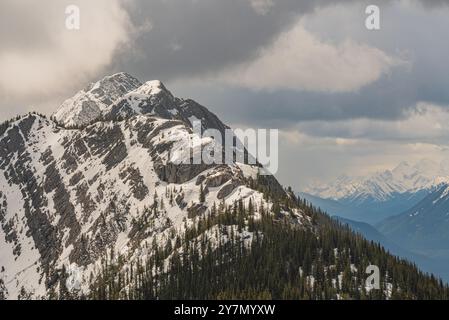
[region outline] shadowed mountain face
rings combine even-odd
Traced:
[[[324,198],[308,194],[300,194],[307,200],[332,215],[337,216],[368,239],[380,243],[393,253],[406,258],[414,262],[424,270],[435,273],[447,280],[449,279],[449,202],[447,181],[447,169],[442,165],[429,160],[424,160],[412,166],[404,162],[391,171],[376,174],[370,177],[355,179],[343,176],[334,183],[310,191],[331,198]]]
[[[365,222],[371,224],[375,224],[387,218],[395,215],[408,209],[420,201],[432,191],[426,189],[415,192],[398,193],[391,194],[389,200],[379,201],[370,197],[366,197],[356,202],[352,199],[340,199],[336,200],[332,199],[324,199],[309,194],[301,193],[299,195],[331,215],[336,215],[352,220]]]
[[[442,185],[410,209],[396,216],[387,219],[379,223],[377,226],[380,231],[399,244],[415,250],[428,250],[432,251],[436,254],[440,251],[442,254],[444,251],[449,252],[449,187],[446,185]]]
[[[405,243],[403,248],[387,236],[383,234],[370,224],[351,220],[335,216],[334,218],[343,224],[347,225],[355,232],[363,235],[366,239],[380,244],[392,254],[406,259],[415,264],[424,271],[435,274],[443,279],[444,281],[449,282],[449,256],[440,255],[439,256],[428,251],[420,251],[414,252],[408,249],[408,247]]]

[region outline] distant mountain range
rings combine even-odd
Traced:
[[[406,210],[421,200],[431,192],[431,190],[425,189],[415,192],[417,193],[393,193],[388,200],[382,201],[375,200],[371,198],[358,202],[353,202],[347,199],[334,200],[332,199],[324,199],[305,193],[300,193],[299,196],[304,198],[331,215],[337,215],[352,220],[375,224],[389,217],[393,216]]]
[[[433,254],[429,251],[424,250],[416,252],[409,249],[407,244],[403,243],[399,237],[389,237],[392,235],[386,235],[384,234],[374,227],[367,223],[354,221],[335,216],[337,217],[333,217],[341,223],[350,227],[353,231],[362,235],[368,240],[372,241],[381,245],[391,253],[399,257],[404,258],[416,264],[420,268],[425,271],[437,275],[447,282],[449,282],[449,255],[439,254]],[[400,241],[403,246],[400,245],[394,241],[394,239]]]
[[[361,203],[368,200],[373,201],[385,201],[391,198],[396,194],[409,193],[413,193],[420,190],[432,188],[434,186],[449,181],[449,167],[444,163],[438,163],[429,159],[424,159],[413,165],[406,162],[402,162],[392,170],[387,170],[364,177],[352,177],[345,175],[341,176],[331,183],[312,186],[304,190],[304,192],[321,198],[339,200],[346,199],[355,203]]]
[[[302,197],[319,207],[369,240],[379,243],[394,254],[409,259],[426,271],[435,273],[449,281],[449,191],[447,167],[430,160],[423,160],[413,165],[403,162],[393,169],[362,178],[351,178],[344,175],[328,185],[324,185],[307,189],[308,193],[300,193]]]
[[[391,216],[399,214],[410,208],[423,199],[441,185],[449,182],[449,170],[445,163],[439,164],[430,160],[422,160],[413,165],[403,162],[393,169],[381,172],[365,177],[356,177],[342,176],[327,185],[316,185],[305,189],[300,195],[329,213],[354,220],[372,223],[377,223]]]
[[[449,185],[442,185],[437,189],[411,208],[400,214],[389,218],[381,222],[376,226],[381,232],[400,245],[419,250],[432,250],[436,253],[439,251],[445,251],[449,252]]]

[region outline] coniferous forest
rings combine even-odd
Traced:
[[[210,215],[205,218],[200,218],[195,226],[187,230],[182,237],[174,235],[163,249],[155,243],[151,244],[151,257],[146,261],[139,261],[127,268],[122,268],[125,257],[119,256],[111,250],[102,261],[101,272],[90,280],[90,294],[86,296],[77,296],[67,291],[61,277],[60,292],[55,293],[55,298],[66,299],[222,299],[316,299],[448,299],[449,289],[440,279],[423,273],[414,265],[391,255],[379,245],[367,241],[359,235],[354,233],[311,205],[286,193],[273,207],[271,213],[262,208],[262,219],[253,220],[254,208],[257,204],[250,203],[246,207],[239,201],[229,208],[222,205],[215,206]],[[313,228],[304,228],[291,222],[290,217],[280,214],[285,208],[299,208],[309,217]],[[371,264],[380,268],[380,289],[367,288],[365,282],[368,276],[366,269]],[[267,197],[273,199],[274,195],[257,183],[252,182],[253,186],[264,192]],[[227,235],[226,239],[215,237],[218,233]]]

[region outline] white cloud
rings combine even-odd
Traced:
[[[441,106],[422,102],[416,105],[416,107],[408,111],[403,119],[394,120],[354,119],[335,121],[314,121],[299,123],[296,129],[303,133],[312,136],[344,139],[373,140],[386,141],[410,141],[428,143],[437,143],[446,144],[449,139],[449,128],[447,124],[449,121],[449,110]]]
[[[237,85],[255,89],[273,90],[282,89],[305,90],[325,92],[343,92],[354,91],[377,80],[383,75],[387,73],[394,67],[405,63],[399,59],[392,57],[374,47],[355,42],[349,39],[337,44],[323,41],[305,29],[300,21],[292,29],[284,33],[271,45],[260,52],[259,56],[252,61],[227,70],[219,76],[220,80],[233,85]]]
[[[2,0],[0,19],[9,19],[9,26],[12,30],[9,41],[0,47],[0,92],[4,99],[25,95],[36,98],[45,95],[52,95],[75,85],[84,85],[88,78],[96,75],[100,71],[111,63],[114,55],[120,47],[128,42],[132,27],[127,14],[123,8],[121,0],[101,0],[91,1],[85,0],[61,1],[43,0],[34,2],[18,0]],[[70,4],[78,5],[80,9],[81,24],[79,31],[69,30],[65,28],[65,7]],[[22,43],[25,39],[29,39],[30,44]]]
[[[294,127],[280,132],[280,169],[279,176],[284,183],[293,185],[300,189],[311,183],[316,179],[323,181],[330,181],[345,173],[352,175],[365,175],[391,168],[404,160],[413,163],[417,162],[423,158],[428,158],[438,162],[449,160],[449,112],[448,108],[427,103],[421,102],[401,120],[391,121],[385,120],[359,119],[339,121],[316,121],[299,123]],[[291,167],[300,167],[296,174],[291,176]]]

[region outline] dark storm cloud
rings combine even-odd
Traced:
[[[228,0],[132,0],[126,6],[133,22],[138,26],[146,25],[149,21],[152,26],[151,32],[143,32],[136,40],[131,51],[120,56],[115,66],[117,70],[124,67],[129,68],[131,72],[139,76],[152,75],[156,78],[170,79],[174,77],[215,71],[232,64],[251,59],[258,51],[262,47],[272,42],[280,32],[285,30],[302,15],[312,12],[317,8],[348,3],[362,3],[371,4],[373,1],[339,0]],[[272,3],[265,15],[257,12],[251,4],[257,2]],[[436,6],[449,3],[449,0],[421,1],[426,6]],[[381,5],[395,2],[386,0],[380,0],[375,3]]]
[[[354,9],[351,3],[361,3],[355,0],[149,0],[106,0],[102,1],[74,0],[0,0],[0,7],[0,76],[0,117],[4,120],[16,114],[31,110],[50,113],[66,98],[86,85],[89,79],[94,81],[116,71],[127,71],[144,81],[159,78],[178,96],[191,97],[209,108],[228,124],[257,127],[303,130],[297,143],[282,138],[280,149],[280,179],[297,187],[316,177],[326,178],[341,174],[348,167],[352,172],[360,163],[385,164],[386,158],[390,157],[387,164],[429,152],[433,157],[432,148],[416,149],[403,147],[391,140],[397,139],[394,120],[409,125],[404,119],[417,102],[423,100],[444,106],[449,104],[449,45],[448,41],[449,15],[446,6],[449,1],[422,1],[415,11],[410,12],[408,1],[369,0],[355,9],[351,17],[338,20],[334,24],[327,16],[318,16],[313,26],[306,25],[306,30],[327,44],[337,45],[348,39],[380,50],[390,56],[406,56],[409,66],[395,68],[376,81],[348,93],[331,93],[281,89],[256,91],[215,81],[209,83],[201,82],[201,78],[210,79],[231,67],[251,62],[263,48],[268,47],[305,15],[326,7],[337,16],[346,16],[346,12]],[[64,26],[64,5],[71,3],[82,3],[82,19],[90,15],[94,28],[82,28],[80,37],[60,31]],[[382,31],[369,33],[364,26],[364,4],[378,4],[382,10]],[[329,136],[354,138],[378,139],[382,142],[341,146],[333,143]],[[432,121],[424,122],[425,126],[416,126],[424,135],[411,135],[417,141],[427,141],[428,137],[447,137],[444,132],[440,136],[438,128],[431,130]],[[346,121],[365,117],[367,122],[381,122],[359,132],[352,127],[353,123],[366,120]],[[302,133],[308,134],[311,141],[301,142]],[[400,137],[408,138],[405,129]],[[341,129],[339,120],[345,125]]]
[[[230,123],[245,123],[249,125],[262,127],[287,128],[301,122],[321,120],[328,121],[365,118],[384,120],[398,120],[407,116],[407,111],[415,108],[417,102],[424,101],[443,106],[449,104],[449,91],[446,83],[429,82],[425,79],[415,78],[416,74],[412,71],[402,70],[369,86],[363,88],[356,92],[342,93],[320,93],[288,90],[271,92],[246,90],[237,88],[219,89],[208,87],[202,87],[190,90],[194,96],[222,116]],[[434,71],[428,70],[429,74]]]
[[[170,79],[174,77],[213,72],[233,64],[248,60],[255,56],[260,48],[272,42],[280,32],[286,30],[302,15],[311,12],[317,8],[337,3],[350,3],[354,0],[320,0],[316,1],[302,0],[180,0],[157,0],[153,1],[135,0],[129,3],[128,8],[131,18],[136,25],[146,25],[149,21],[152,27],[151,31],[142,33],[135,42],[131,54],[127,51],[120,58],[116,66],[117,70],[126,67],[131,72],[139,76],[146,76],[150,75],[154,78]],[[273,3],[266,14],[259,13],[251,4],[257,2]]]
[[[446,40],[449,34],[449,11],[445,8],[424,10],[420,7],[392,6],[382,7],[383,29],[379,32],[369,32],[357,25],[358,20],[351,15],[345,22],[350,26],[351,32],[342,32],[338,27],[343,21],[326,22],[327,16],[317,22],[321,30],[317,31],[326,38],[334,39],[338,42],[348,37],[357,41],[370,44],[390,54],[403,56],[407,63],[403,66],[394,70],[377,81],[354,92],[340,93],[329,93],[294,90],[279,90],[271,92],[246,90],[241,88],[196,88],[196,95],[231,123],[244,123],[254,126],[286,128],[300,122],[315,120],[324,120],[328,121],[363,118],[387,120],[397,120],[408,116],[410,110],[416,108],[417,103],[424,102],[436,104],[447,108],[449,104],[449,44]]]

